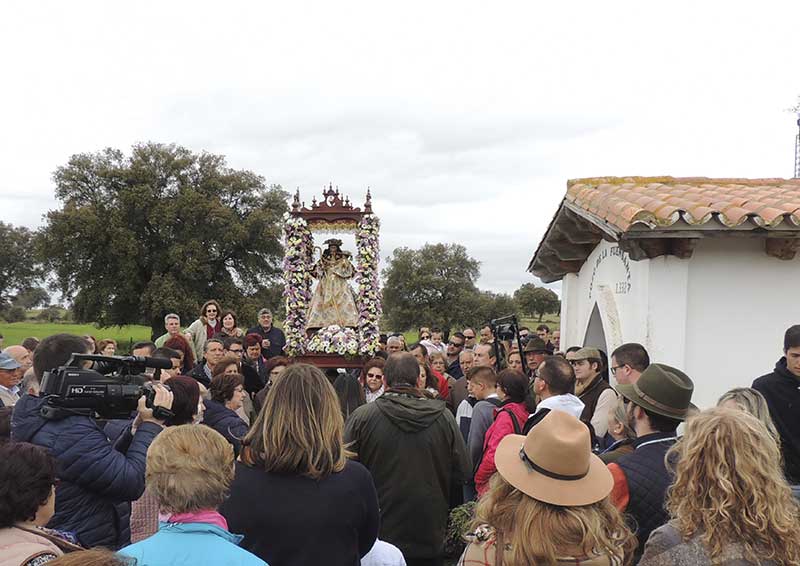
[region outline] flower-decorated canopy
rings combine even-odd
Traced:
[[[378,348],[379,330],[378,324],[382,312],[378,270],[379,254],[379,221],[372,211],[371,195],[368,189],[363,210],[352,205],[349,198],[330,185],[323,192],[323,199],[318,203],[315,196],[309,209],[301,202],[299,190],[295,193],[290,214],[285,226],[286,247],[284,265],[285,291],[287,314],[284,330],[287,338],[286,353],[296,358],[305,354],[329,354],[355,356],[372,356]],[[337,232],[355,232],[357,265],[355,278],[357,286],[356,305],[359,312],[358,328],[354,330],[329,327],[322,328],[312,337],[306,337],[306,324],[313,280],[312,271],[314,245],[312,231]],[[343,344],[347,345],[343,353]]]

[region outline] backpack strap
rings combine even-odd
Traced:
[[[503,408],[495,415],[495,421],[500,414],[500,413],[504,413],[508,414],[511,419],[513,427],[514,434],[518,435],[522,434],[521,428],[516,416],[511,409]]]

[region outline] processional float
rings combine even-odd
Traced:
[[[382,312],[379,282],[379,220],[372,211],[371,194],[367,191],[363,210],[352,206],[349,197],[342,195],[331,184],[323,191],[323,199],[318,203],[315,196],[309,209],[301,202],[299,190],[295,193],[290,212],[285,224],[284,291],[287,317],[283,326],[287,341],[285,352],[296,361],[311,363],[319,367],[359,367],[377,351],[379,343],[379,320]],[[314,245],[314,232],[339,233],[354,233],[356,248],[355,262],[350,252],[343,250],[341,240],[333,238],[324,241],[325,249]],[[350,285],[350,279],[355,281],[356,291]]]

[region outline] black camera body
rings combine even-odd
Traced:
[[[153,402],[156,392],[149,377],[144,372],[147,367],[166,369],[172,368],[171,360],[129,356],[106,356],[74,353],[66,365],[45,373],[42,380],[40,394],[46,401],[42,408],[44,418],[56,419],[75,414],[105,419],[127,419],[137,408],[139,398],[145,394],[148,408],[153,408]],[[159,419],[171,417],[171,411],[162,407],[154,407],[154,416]],[[83,362],[94,362],[94,369],[85,368]]]

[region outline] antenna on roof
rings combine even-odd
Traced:
[[[794,178],[800,178],[800,108],[798,108],[798,120],[797,118],[798,132],[795,141],[795,148],[794,171]]]

